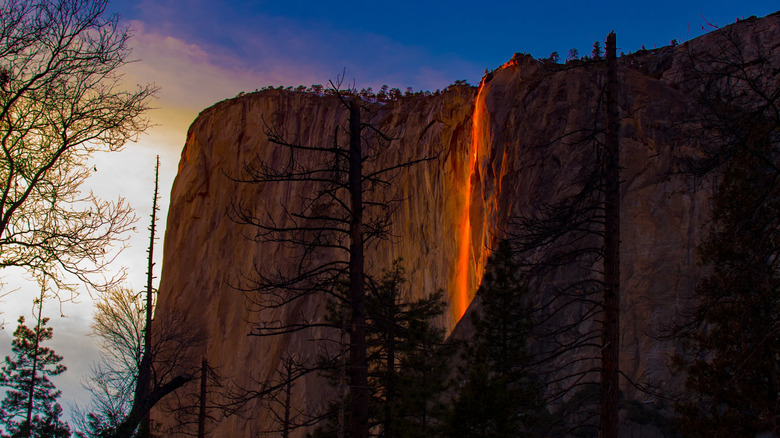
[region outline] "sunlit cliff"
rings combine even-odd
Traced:
[[[448,312],[440,323],[448,330],[454,329],[475,296],[490,250],[509,230],[512,219],[532,212],[534,207],[571,194],[593,152],[592,143],[573,141],[569,134],[592,126],[600,113],[599,98],[602,86],[599,66],[548,64],[520,54],[486,76],[478,87],[453,86],[438,94],[409,96],[385,103],[369,103],[372,125],[398,141],[398,154],[407,157],[436,157],[402,172],[389,189],[398,203],[391,230],[393,238],[367,248],[367,269],[376,273],[402,257],[413,293],[422,296],[442,288],[448,298]],[[189,129],[173,189],[166,233],[158,312],[176,312],[207,332],[209,340],[203,354],[222,375],[246,386],[275,370],[285,350],[316,355],[311,333],[265,338],[248,336],[258,316],[247,309],[244,295],[234,287],[259,264],[293,260],[293,250],[283,245],[257,244],[250,229],[229,219],[236,201],[246,202],[276,218],[280,205],[295,206],[301,197],[283,187],[237,183],[232,177],[240,175],[245,164],[259,158],[270,164],[281,159],[267,138],[267,126],[274,126],[304,145],[331,141],[334,127],[346,123],[347,113],[335,97],[281,90],[268,90],[223,101],[203,111]],[[681,171],[696,153],[697,142],[673,129],[697,98],[686,82],[686,60],[692,51],[707,50],[711,35],[684,44],[618,60],[622,194],[621,216],[621,370],[628,376],[668,383],[672,378],[666,362],[675,345],[651,336],[684,305],[683,298],[699,277],[696,248],[704,229],[712,180],[696,180]],[[256,436],[262,430],[263,410],[257,405],[255,418],[231,416],[214,423],[214,436]],[[739,23],[739,34],[780,34],[780,17],[776,14],[761,20]],[[300,402],[313,403],[327,390],[320,379],[308,378],[298,384]],[[277,318],[288,319],[324,311],[323,303],[311,300],[292,309],[278,309]],[[157,413],[157,422],[168,422]]]

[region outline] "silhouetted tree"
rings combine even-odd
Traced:
[[[602,49],[601,44],[599,41],[595,41],[593,44],[591,53],[591,57],[595,60],[600,60],[602,57],[603,53]]]
[[[149,390],[144,398],[139,398],[133,393],[133,403],[129,412],[118,426],[115,434],[116,438],[132,436],[147,412],[159,404],[168,395],[183,391],[182,387],[192,381],[198,381],[201,369],[195,355],[202,348],[206,339],[201,330],[193,327],[178,313],[155,317],[155,327],[150,350],[144,350],[142,357],[148,356],[151,363],[150,367]],[[188,411],[195,410],[198,406],[182,406],[179,413],[179,406],[175,405],[170,408],[164,405],[161,409],[163,415],[177,415],[195,423],[198,418],[192,419]],[[138,386],[140,370],[136,368],[133,378]]]
[[[76,425],[79,431],[75,435],[92,438],[102,438],[114,436],[117,427],[126,417],[132,404],[138,368],[143,352],[144,305],[139,295],[127,288],[115,288],[102,293],[95,305],[92,327],[92,331],[98,338],[98,343],[101,353],[101,362],[93,366],[91,374],[83,386],[91,393],[91,404],[85,408],[78,407]]]
[[[350,312],[348,319],[349,359],[348,371],[350,412],[352,416],[349,437],[364,438],[368,436],[368,367],[366,359],[366,273],[365,246],[376,240],[386,238],[394,203],[383,193],[391,184],[390,180],[399,170],[427,159],[393,160],[380,165],[380,155],[390,156],[393,140],[365,120],[372,104],[362,99],[355,90],[340,91],[338,80],[326,97],[343,107],[348,118],[345,126],[337,125],[332,138],[319,139],[317,144],[299,144],[287,137],[280,127],[266,126],[266,133],[270,142],[278,147],[285,158],[276,165],[265,163],[246,163],[244,175],[237,181],[254,184],[284,184],[303,200],[301,208],[281,205],[283,218],[274,220],[269,213],[258,213],[254,205],[236,201],[231,217],[238,222],[252,226],[255,231],[254,239],[258,242],[273,242],[297,249],[299,259],[284,266],[256,266],[253,275],[243,275],[247,279],[237,287],[243,290],[256,311],[262,314],[252,336],[277,336],[314,328],[337,328],[317,315],[302,315],[295,321],[281,321],[271,316],[272,310],[286,307],[290,308],[314,297],[342,300]],[[346,295],[335,292],[341,279],[347,279]],[[349,142],[338,141],[341,133],[346,133]]]
[[[600,438],[618,438],[619,407],[620,295],[620,258],[619,254],[620,240],[620,167],[619,128],[619,110],[617,100],[617,81],[616,36],[612,31],[607,37],[606,44],[607,78],[605,90],[606,110],[606,127],[605,138],[606,150],[604,168],[604,238],[603,269],[604,289],[602,303],[604,310],[601,323],[602,327],[600,383],[599,434]],[[594,43],[594,54],[599,46]]]
[[[131,227],[135,219],[131,209],[120,199],[112,203],[82,192],[79,185],[97,169],[86,163],[95,151],[117,151],[128,141],[134,140],[149,124],[143,117],[155,88],[146,85],[132,91],[121,84],[119,71],[128,62],[130,34],[119,23],[118,16],[104,17],[107,0],[5,0],[0,17],[0,197],[0,267],[21,267],[52,284],[56,291],[74,290],[79,282],[100,288],[115,284],[116,279],[105,279],[105,267],[112,258],[105,253],[108,246]]]
[[[48,378],[65,372],[66,367],[60,363],[63,358],[49,348],[42,345],[45,341],[51,340],[53,336],[53,329],[46,326],[48,319],[41,316],[43,293],[40,299],[35,300],[37,311],[36,326],[32,329],[27,327],[23,316],[19,316],[19,325],[15,331],[12,343],[12,351],[16,357],[6,357],[0,378],[0,386],[9,388],[0,406],[0,422],[12,438],[65,438],[70,437],[70,429],[67,423],[61,421],[62,409],[56,400],[61,393]]]
[[[552,141],[584,147],[591,144],[592,154],[580,163],[581,171],[561,191],[564,195],[555,200],[528,207],[525,212],[510,219],[507,230],[515,258],[533,293],[534,325],[532,336],[533,359],[529,365],[547,385],[542,395],[557,414],[545,419],[547,431],[552,434],[565,433],[573,429],[599,427],[596,418],[600,417],[601,432],[613,437],[617,430],[618,409],[619,305],[619,180],[618,119],[614,33],[608,37],[607,62],[594,62],[575,67],[585,69],[593,74],[594,104],[586,109],[593,124],[565,134]],[[578,392],[593,393],[593,384],[601,384],[602,405],[576,406],[562,402]],[[582,403],[592,403],[592,398],[582,397]],[[605,432],[605,425],[610,425],[612,432]],[[559,410],[554,407],[572,408]]]
[[[540,388],[530,372],[530,358],[526,349],[532,326],[527,286],[521,276],[521,271],[512,259],[512,251],[508,241],[501,241],[487,263],[484,276],[477,294],[478,305],[471,315],[474,329],[473,337],[469,342],[459,377],[459,390],[455,398],[447,426],[447,436],[472,437],[525,437],[538,436],[535,431],[536,419],[541,408]]]
[[[277,436],[284,438],[289,438],[291,433],[301,428],[308,427],[320,422],[321,418],[318,414],[302,408],[295,403],[294,399],[295,395],[294,391],[298,378],[310,371],[308,361],[302,360],[295,354],[284,356],[281,362],[281,368],[277,371],[276,375],[270,382],[265,384],[267,389],[266,393],[263,397],[270,414],[272,425],[261,432],[262,435]]]
[[[368,382],[371,401],[369,408],[369,423],[372,436],[391,437],[420,437],[433,436],[438,429],[445,413],[443,398],[448,386],[450,359],[455,350],[444,342],[444,332],[434,324],[446,309],[443,292],[439,290],[427,297],[413,298],[400,260],[396,260],[391,268],[384,271],[380,279],[370,282],[369,292],[366,298]],[[348,351],[342,348],[337,355],[322,357],[323,369],[334,385],[338,385],[344,372],[343,357]],[[332,404],[327,417],[329,422],[319,433],[326,435],[336,435],[342,415],[349,419],[351,412],[342,412],[341,400],[336,399]],[[329,307],[329,318],[336,326],[347,309],[341,301],[333,301]]]
[[[201,332],[190,327],[175,315],[165,315],[157,320],[153,320],[154,298],[156,292],[153,287],[154,274],[153,270],[154,264],[153,260],[157,214],[158,210],[159,155],[155,167],[155,180],[151,218],[147,268],[147,286],[144,306],[143,345],[134,367],[131,371],[135,382],[133,399],[126,417],[117,426],[115,436],[119,438],[128,438],[134,434],[140,437],[149,437],[151,426],[149,416],[150,410],[165,397],[196,378],[200,367],[193,365],[195,361],[189,356],[206,340]],[[134,327],[132,336],[138,332]]]
[[[136,411],[138,411],[141,400],[148,399],[153,386],[152,363],[155,358],[151,356],[153,337],[153,311],[155,303],[154,297],[155,291],[153,286],[154,274],[154,247],[156,236],[156,225],[159,196],[159,170],[160,162],[158,154],[156,158],[155,171],[155,179],[151,217],[149,243],[147,251],[147,278],[145,308],[145,317],[143,347],[144,352],[139,365],[133,404],[128,415],[128,419],[133,418]],[[151,423],[149,409],[145,410],[144,417],[136,434],[137,438],[149,438]]]
[[[713,32],[715,44],[705,50],[689,46],[689,83],[682,84],[700,92],[699,105],[688,122],[705,153],[692,169],[697,176],[715,173],[718,180],[712,199],[710,231],[699,248],[701,263],[709,272],[694,290],[692,311],[685,314],[673,334],[684,339],[685,352],[676,357],[675,365],[687,372],[686,387],[688,395],[677,403],[681,432],[686,436],[724,437],[729,436],[777,436],[780,432],[780,296],[780,125],[780,84],[777,80],[778,47],[758,32],[751,32],[747,38],[730,27]]]
[[[378,282],[373,284],[367,297],[369,366],[369,384],[373,391],[374,408],[371,416],[379,427],[379,435],[386,438],[399,437],[430,436],[443,415],[441,397],[446,388],[452,349],[444,343],[444,331],[435,326],[435,321],[444,313],[445,305],[442,291],[438,290],[430,296],[414,299],[407,283],[401,260],[396,260],[391,269],[386,270]]]
[[[97,437],[109,436],[124,437],[149,435],[150,425],[147,421],[149,411],[164,397],[195,378],[200,369],[190,365],[190,356],[205,340],[200,330],[195,330],[182,321],[179,315],[165,315],[156,320],[154,332],[152,328],[152,318],[154,306],[153,265],[156,223],[159,197],[158,192],[159,157],[156,158],[155,177],[148,252],[147,289],[143,296],[127,288],[112,288],[102,293],[97,303],[92,328],[95,335],[99,337],[103,362],[95,366],[86,387],[93,395],[92,403],[87,412],[81,412],[80,427],[80,436]]]

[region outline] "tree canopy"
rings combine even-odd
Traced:
[[[7,357],[0,373],[0,386],[8,388],[5,397],[0,404],[0,423],[11,437],[65,438],[70,436],[70,427],[60,420],[62,409],[57,400],[61,393],[48,378],[63,373],[67,368],[60,363],[63,358],[47,347],[41,346],[44,342],[53,339],[53,328],[46,326],[49,318],[41,318],[39,312],[37,325],[33,329],[26,326],[24,317],[19,317],[19,325],[15,331],[12,343],[13,358]],[[40,310],[41,302],[36,300]]]
[[[114,282],[104,278],[106,264],[112,260],[110,243],[132,226],[136,216],[123,200],[107,202],[80,191],[80,186],[96,169],[87,162],[95,151],[116,151],[149,126],[143,115],[156,89],[147,85],[130,91],[120,83],[119,69],[129,61],[128,30],[122,27],[117,16],[104,17],[107,0],[4,0],[0,17],[0,267],[21,267],[56,286],[55,290],[73,290],[81,283],[100,288]]]

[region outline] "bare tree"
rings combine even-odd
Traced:
[[[167,395],[196,378],[199,370],[193,366],[192,354],[204,341],[204,337],[199,330],[191,329],[178,314],[164,315],[153,321],[155,290],[153,286],[154,274],[153,261],[158,204],[159,156],[155,168],[155,182],[151,217],[148,253],[147,288],[144,295],[125,288],[110,289],[101,295],[101,299],[97,304],[92,330],[100,339],[100,345],[103,355],[103,363],[93,368],[93,375],[87,386],[94,396],[92,411],[84,416],[81,426],[83,430],[98,436],[109,434],[119,437],[129,437],[138,431],[136,436],[148,436],[151,426],[148,416],[150,409]]]
[[[307,372],[310,365],[309,361],[299,359],[298,354],[292,353],[284,357],[281,362],[281,368],[277,370],[275,378],[266,386],[269,390],[264,398],[274,426],[262,432],[263,435],[274,436],[280,436],[284,438],[289,438],[291,433],[300,428],[311,426],[320,421],[319,413],[312,413],[296,405],[293,399],[297,377]]]
[[[156,158],[155,171],[155,179],[151,220],[149,228],[150,233],[147,262],[147,279],[143,352],[152,352],[153,328],[153,315],[155,290],[153,286],[154,277],[154,250],[156,235],[156,229],[159,195],[159,171],[160,161],[159,154]],[[151,387],[152,357],[148,354],[144,354],[139,365],[138,381],[135,390],[134,409],[136,406],[139,398],[148,398]],[[147,411],[137,434],[137,438],[149,438],[151,421],[149,411]]]
[[[154,268],[153,256],[156,237],[156,228],[159,194],[159,155],[155,167],[155,180],[151,218],[149,229],[150,233],[148,253],[147,287],[145,295],[142,353],[137,363],[133,401],[127,416],[117,427],[116,438],[123,438],[133,436],[146,437],[150,435],[151,421],[149,415],[151,409],[166,396],[196,378],[198,368],[191,364],[196,363],[191,356],[193,350],[205,341],[200,331],[191,328],[177,315],[164,315],[157,321],[153,330],[153,311],[155,303],[154,299],[156,290],[153,288]]]
[[[187,324],[182,315],[168,315],[155,320],[155,331],[152,341],[152,348],[143,354],[151,363],[148,380],[149,389],[144,392],[144,397],[139,397],[136,390],[131,409],[125,419],[117,428],[116,438],[132,437],[136,428],[150,410],[165,397],[174,392],[186,384],[197,379],[199,375],[200,367],[195,365],[197,361],[194,352],[203,346],[205,338],[200,331]],[[137,381],[136,388],[141,384],[140,377],[136,377]]]
[[[262,162],[245,164],[245,174],[236,180],[252,184],[284,184],[301,198],[300,208],[282,205],[282,219],[276,219],[261,207],[236,201],[231,216],[236,222],[253,226],[253,239],[260,243],[274,243],[296,248],[298,259],[294,264],[274,266],[256,266],[253,275],[247,275],[238,288],[245,292],[255,311],[264,312],[252,334],[256,336],[277,336],[316,328],[337,330],[341,328],[325,320],[323,315],[298,315],[291,321],[281,321],[271,315],[274,310],[293,307],[315,297],[339,300],[349,309],[346,329],[349,339],[347,374],[349,383],[350,436],[355,438],[368,437],[368,368],[366,358],[366,264],[364,248],[379,239],[387,238],[395,202],[384,193],[399,170],[429,159],[425,157],[399,161],[379,160],[382,155],[392,156],[392,140],[366,120],[372,104],[352,90],[340,90],[338,80],[325,98],[343,107],[346,114],[345,124],[334,126],[333,138],[323,138],[316,144],[299,144],[277,126],[266,125],[266,133],[270,142],[279,147],[284,158],[280,166]],[[337,288],[346,282],[347,294],[338,293]],[[340,142],[340,135],[346,135],[348,141]]]
[[[92,394],[91,405],[85,408],[79,408],[76,425],[82,435],[92,437],[105,436],[114,432],[127,415],[132,404],[137,372],[143,353],[144,306],[139,294],[127,288],[115,288],[102,293],[97,303],[92,325],[92,332],[99,338],[98,342],[101,352],[101,363],[96,364],[84,386]]]
[[[95,367],[89,380],[85,385],[92,394],[92,405],[81,411],[81,417],[78,427],[85,436],[132,436],[148,410],[164,397],[189,382],[199,377],[199,367],[193,367],[195,350],[201,347],[204,341],[202,334],[185,323],[181,315],[169,315],[155,319],[155,330],[150,349],[145,351],[144,343],[145,305],[139,294],[125,288],[117,288],[104,293],[98,305],[92,327],[95,335],[99,337],[103,362]],[[136,399],[141,366],[145,356],[151,362],[149,384],[150,388],[145,399]]]
[[[568,434],[572,429],[598,427],[605,438],[617,435],[619,385],[619,243],[620,191],[618,134],[619,122],[614,32],[607,38],[606,64],[601,57],[573,66],[591,73],[595,104],[586,109],[592,124],[554,139],[550,144],[561,143],[583,148],[590,147],[592,152],[580,165],[581,171],[562,191],[564,195],[557,200],[536,205],[509,221],[507,232],[513,246],[514,255],[536,296],[533,314],[534,325],[529,365],[547,386],[543,392],[547,403],[560,409],[546,425],[549,435]],[[592,403],[593,397],[576,397],[577,392],[601,395],[600,407]],[[589,405],[566,406],[578,399]]]
[[[288,436],[298,429],[316,425],[323,420],[325,410],[307,403],[305,407],[298,405],[295,388],[298,382],[317,369],[311,358],[291,353],[283,356],[277,369],[265,376],[255,379],[247,386],[238,385],[233,382],[226,382],[209,369],[207,375],[207,387],[212,387],[203,399],[203,389],[200,396],[184,394],[177,403],[177,413],[185,413],[178,422],[182,425],[191,422],[192,414],[195,410],[206,410],[205,415],[198,414],[198,424],[203,420],[216,420],[210,411],[215,411],[223,415],[240,415],[245,418],[258,418],[263,414],[257,410],[249,410],[250,407],[260,406],[267,410],[266,422],[259,434],[265,436]],[[198,407],[192,404],[192,399],[198,399]]]
[[[118,16],[104,17],[108,0],[4,0],[0,9],[0,179],[0,267],[21,267],[47,280],[55,290],[74,290],[78,282],[102,289],[115,283],[102,277],[106,264],[112,260],[106,253],[108,245],[130,228],[136,217],[121,198],[114,202],[105,202],[90,194],[82,194],[78,189],[95,169],[87,161],[95,151],[116,151],[149,126],[143,115],[155,90],[152,86],[142,86],[133,91],[125,91],[120,82],[119,69],[128,62],[130,33],[119,24]]]
[[[701,145],[702,153],[690,169],[696,177],[707,176],[717,181],[712,197],[708,232],[698,248],[700,263],[707,268],[706,274],[690,293],[691,303],[667,335],[682,338],[683,347],[672,363],[685,373],[685,392],[676,402],[680,430],[686,436],[778,436],[780,430],[780,369],[777,354],[780,349],[780,238],[780,98],[780,50],[770,33],[755,30],[756,20],[750,19],[722,29],[713,30],[709,46],[685,45],[686,56],[682,58],[687,76],[680,86],[697,92],[699,105],[693,108],[685,124],[686,132]]]

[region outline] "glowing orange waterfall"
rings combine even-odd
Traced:
[[[470,218],[471,214],[472,178],[474,174],[479,143],[484,139],[485,129],[485,105],[481,98],[484,87],[484,78],[475,100],[475,107],[472,119],[472,133],[468,159],[468,165],[465,175],[465,183],[462,194],[464,198],[463,207],[457,227],[458,233],[458,253],[455,277],[455,292],[453,304],[454,317],[459,320],[464,314],[470,303],[472,292],[471,275],[476,268],[474,257],[472,253],[472,228]]]

